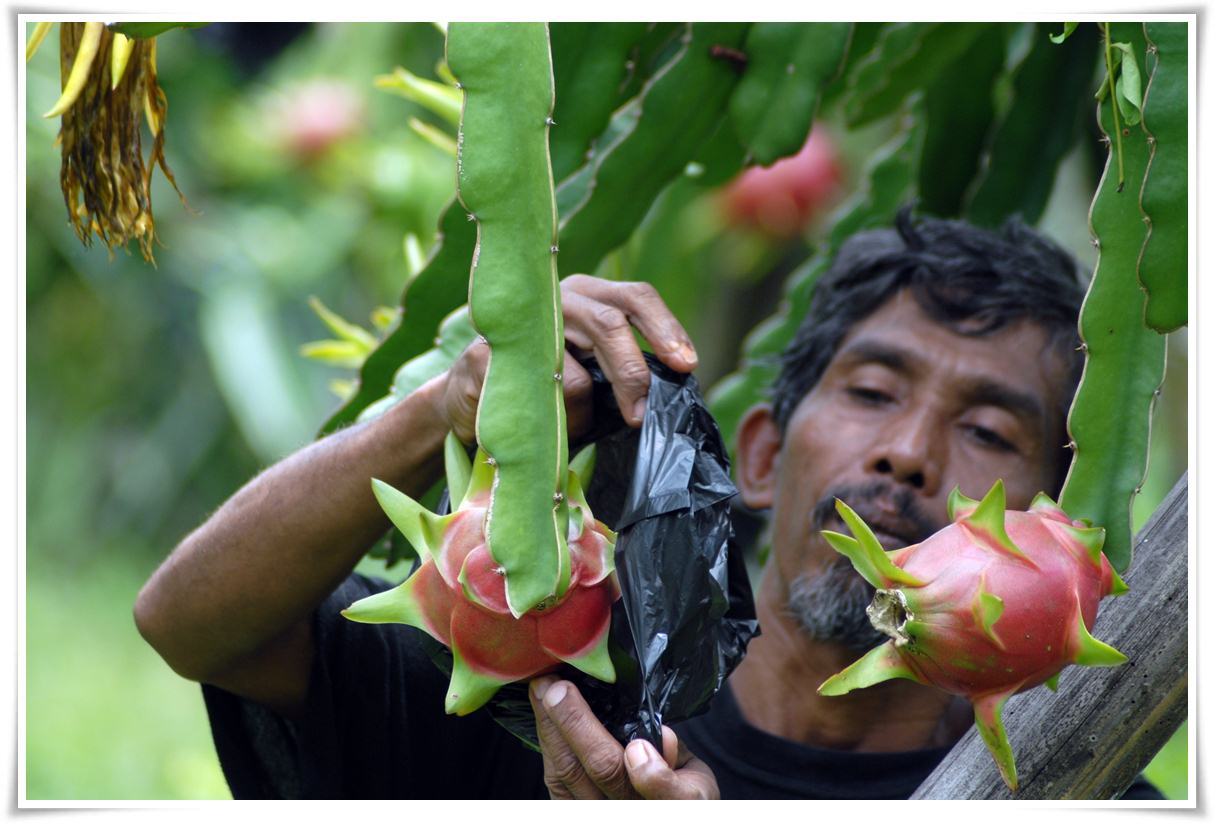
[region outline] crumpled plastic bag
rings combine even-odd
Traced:
[[[626,427],[605,375],[593,359],[583,362],[594,381],[594,430],[583,443],[596,443],[595,467],[585,495],[596,517],[618,533],[614,559],[623,597],[613,605],[610,648],[617,683],[606,684],[565,665],[559,675],[575,683],[599,719],[621,744],[641,736],[661,749],[661,727],[704,713],[713,697],[744,655],[749,640],[758,633],[754,602],[741,548],[735,544],[729,501],[738,493],[730,479],[727,451],[693,376],[680,374],[646,354],[652,378],[641,430]],[[485,708],[496,721],[532,748],[539,746],[525,681],[503,686]],[[451,651],[427,636],[427,651],[438,666],[450,674]],[[439,513],[450,507],[444,496]]]

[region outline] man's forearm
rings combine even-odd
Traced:
[[[371,492],[372,476],[417,497],[439,477],[445,422],[439,411],[444,378],[437,378],[374,421],[348,428],[307,446],[254,478],[175,549],[140,592],[134,613],[141,633],[177,672],[192,679],[207,680],[253,654],[309,617],[315,606],[343,580],[389,524]]]

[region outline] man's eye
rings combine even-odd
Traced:
[[[866,405],[880,405],[892,400],[891,396],[884,392],[877,389],[859,386],[853,386],[847,388],[847,393],[853,398]]]
[[[978,441],[981,445],[1002,451],[1015,452],[1016,448],[1013,444],[992,430],[982,426],[972,425],[967,427],[972,437]]]

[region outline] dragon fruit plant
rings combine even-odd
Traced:
[[[454,512],[440,517],[383,481],[373,480],[373,492],[391,520],[423,555],[423,564],[400,586],[357,601],[341,613],[351,620],[369,623],[402,623],[421,629],[451,649],[454,663],[446,701],[446,712],[464,715],[484,705],[502,685],[550,671],[563,661],[599,679],[612,683],[616,676],[606,647],[612,604],[620,595],[614,572],[614,533],[594,518],[584,498],[579,474],[571,468],[567,483],[570,513],[567,542],[571,561],[571,580],[563,597],[547,599],[516,619],[506,602],[504,569],[492,558],[484,531],[492,490],[494,468],[483,450],[479,450],[472,466],[462,446],[450,434],[446,447],[447,477]]]
[[[836,501],[836,509],[855,537],[827,531],[822,534],[877,591],[867,613],[874,626],[891,638],[819,686],[818,692],[831,697],[895,678],[904,678],[968,698],[974,704],[976,725],[1009,789],[1017,789],[1015,761],[1002,720],[1002,709],[1009,696],[1044,683],[1056,691],[1058,674],[1066,665],[1115,666],[1127,660],[1120,652],[1090,635],[1101,598],[1128,590],[1103,553],[1104,531],[1070,519],[1050,497],[1039,493],[1027,512],[1006,511],[1004,487],[999,479],[979,503],[953,491],[948,500],[949,525],[921,543],[886,553],[869,527],[843,501]]]
[[[454,660],[446,712],[464,715],[485,704],[502,685],[548,671],[564,661],[601,680],[615,681],[606,643],[612,603],[618,596],[613,570],[614,535],[593,517],[581,491],[581,478],[569,468],[562,376],[565,349],[558,275],[556,209],[548,145],[555,96],[548,33],[542,23],[450,23],[447,40],[447,62],[462,91],[457,160],[458,198],[477,230],[469,278],[469,319],[491,351],[476,417],[477,456],[470,466],[460,443],[448,436],[446,462],[453,513],[439,518],[384,482],[373,481],[374,493],[391,520],[425,557],[422,566],[400,587],[353,603],[343,614],[356,621],[406,623],[422,629],[451,648]]]

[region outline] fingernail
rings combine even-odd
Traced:
[[[650,758],[650,754],[645,743],[641,741],[634,741],[626,748],[625,755],[628,766],[632,769],[637,769],[646,763]]]
[[[680,348],[681,355],[686,362],[693,367],[698,364],[698,359],[695,351],[689,344],[683,344]]]
[[[546,678],[540,678],[532,681],[531,685],[536,698],[542,700],[550,685],[551,685],[551,681]]]
[[[557,706],[567,694],[567,684],[563,681],[558,681],[545,690],[545,693],[542,699],[544,704],[550,708]]]
[[[642,422],[644,417],[647,403],[647,398],[642,397],[635,403],[633,418],[638,424]]]

